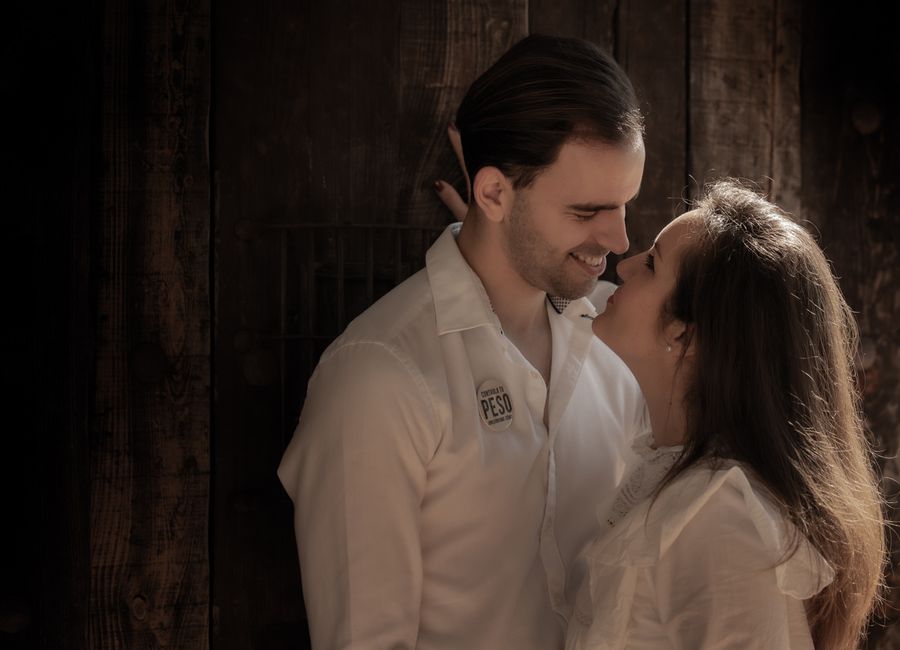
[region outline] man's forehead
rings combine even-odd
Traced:
[[[557,200],[568,205],[595,206],[600,210],[619,206],[634,199],[639,191],[643,172],[644,154],[642,149],[625,148],[607,144],[585,143],[575,141],[564,144],[555,163],[535,179],[535,188],[549,196],[555,196]]]

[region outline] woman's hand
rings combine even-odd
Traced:
[[[463,221],[468,210],[467,203],[450,183],[439,179],[434,184],[435,190],[441,200],[450,211],[456,221]],[[448,127],[447,134],[466,182],[467,197],[471,197],[471,187],[464,160],[461,143],[460,136],[455,124],[451,123]]]

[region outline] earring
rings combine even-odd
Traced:
[[[666,346],[666,351],[669,352],[673,351],[672,350],[671,344]]]

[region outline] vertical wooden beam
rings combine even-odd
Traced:
[[[98,204],[100,85],[100,7],[97,1],[56,6],[53,11],[28,3],[9,6],[5,16],[4,64],[11,73],[1,91],[7,128],[0,159],[4,201],[7,281],[4,296],[7,346],[4,399],[10,417],[0,444],[0,512],[4,518],[0,542],[0,645],[7,649],[82,650],[88,643],[89,537],[89,423],[93,381],[93,309],[91,274],[91,232]]]
[[[611,53],[615,53],[617,46],[617,12],[620,3],[616,0],[528,0],[529,33],[535,33],[559,36],[583,38],[596,44]]]
[[[900,64],[896,44],[896,29],[900,21],[899,6],[864,0],[848,12],[837,6],[819,6],[803,14],[803,147],[803,203],[859,323],[862,342],[859,364],[867,425],[878,456],[889,521],[893,521],[893,531],[886,536],[893,547],[884,615],[871,629],[867,649],[884,650],[900,647],[900,540],[895,527],[900,520],[900,385],[900,290],[900,118],[897,91],[900,86]]]
[[[457,1],[313,2],[307,0],[254,6],[234,1],[217,3],[215,15],[213,161],[216,183],[217,275],[215,495],[213,500],[214,644],[222,649],[307,643],[290,503],[274,472],[299,415],[310,370],[330,337],[338,334],[340,310],[350,318],[393,283],[382,271],[397,266],[398,280],[409,274],[420,252],[389,230],[368,231],[353,226],[442,225],[450,220],[431,188],[437,178],[462,179],[443,130],[471,80],[526,31],[525,3]],[[370,285],[351,275],[366,267],[383,269]],[[333,228],[308,228],[309,224],[333,224]],[[295,338],[280,341],[282,330]]]
[[[583,38],[593,42],[613,53],[632,80],[646,118],[646,138],[647,158],[640,198],[628,209],[628,229],[633,251],[644,249],[659,230],[679,211],[686,175],[686,87],[687,53],[686,32],[687,0],[674,0],[663,3],[640,0],[605,1],[601,2],[532,0],[529,4],[530,31]],[[611,268],[608,277],[615,277]]]
[[[102,211],[98,226],[99,285],[94,406],[91,448],[91,543],[90,646],[96,648],[202,648],[208,646],[208,527],[210,394],[209,183],[206,131],[209,108],[209,4],[203,0],[193,3],[159,0],[136,3],[119,0],[105,5]]]
[[[622,0],[619,4],[617,27],[617,57],[634,84],[645,118],[645,143],[647,155],[640,196],[628,210],[628,229],[632,252],[647,249],[661,228],[683,209],[687,168],[686,154],[687,150],[687,0],[672,0],[662,3],[649,0]]]
[[[303,647],[308,644],[290,502],[274,474],[302,406],[309,371],[325,342],[311,339],[313,334],[336,333],[338,315],[350,301],[338,295],[337,260],[344,224],[390,223],[397,220],[399,122],[397,103],[399,2],[269,2],[259,6],[232,0],[216,4],[213,93],[217,99],[212,130],[216,187],[216,257],[222,261],[217,271],[216,384],[215,492],[213,496],[213,643],[218,648]],[[334,224],[334,229],[301,228],[311,224]],[[349,244],[358,233],[350,228]]]
[[[770,198],[780,206],[801,220],[804,216],[802,197],[801,85],[800,80],[802,36],[802,2],[795,0],[778,0],[775,4],[775,26],[773,61],[773,122]]]
[[[455,116],[456,110],[470,83],[512,45],[527,34],[527,0],[489,0],[481,3],[470,0],[423,3],[412,0],[403,0],[401,4],[400,39],[399,116],[404,128],[400,134],[400,176],[398,220],[403,223],[422,225],[448,222],[448,216],[435,200],[432,184],[438,178],[450,179],[460,187],[461,174],[446,140],[446,126]]]
[[[721,176],[736,176],[752,180],[764,191],[771,194],[774,190],[789,208],[797,210],[799,166],[799,91],[799,64],[796,38],[799,0],[772,0],[750,4],[734,0],[702,0],[690,3],[690,72],[689,169],[695,181],[694,194],[708,181]]]

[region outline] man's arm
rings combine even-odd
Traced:
[[[432,403],[418,371],[401,360],[391,349],[378,343],[356,343],[341,348],[324,356],[312,379],[299,425],[279,467],[279,476],[295,505],[295,529],[301,567],[303,588],[313,649],[388,648],[413,648],[416,642],[422,587],[422,563],[419,532],[420,505],[425,491],[426,466],[436,446],[438,430]]]

